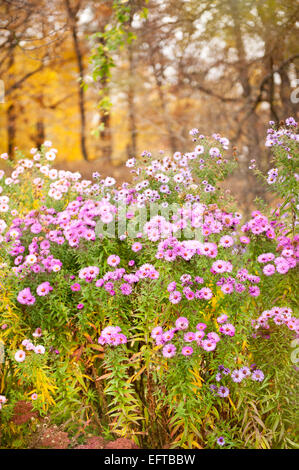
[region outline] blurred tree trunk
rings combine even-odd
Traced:
[[[242,95],[244,99],[244,112],[249,114],[244,123],[244,129],[239,129],[245,138],[245,143],[247,150],[245,153],[245,160],[243,166],[243,171],[246,188],[244,192],[244,204],[248,198],[248,193],[252,196],[264,197],[265,193],[264,188],[257,184],[256,180],[249,170],[249,160],[254,159],[260,164],[262,164],[262,155],[261,146],[258,129],[259,124],[259,120],[255,109],[252,108],[252,89],[250,81],[249,69],[245,49],[241,25],[241,20],[242,16],[240,11],[241,5],[240,0],[229,0],[232,20],[233,20],[233,29],[235,37],[235,42],[238,58],[238,67],[239,79],[242,86]]]
[[[83,84],[84,74],[84,70],[83,59],[80,46],[79,39],[78,40],[77,21],[76,16],[80,7],[80,0],[77,4],[75,9],[71,8],[70,0],[65,0],[65,3],[72,35],[74,47],[77,63],[79,75],[78,88],[79,103],[80,121],[81,121],[80,136],[81,150],[84,160],[88,161],[88,155],[86,143],[86,126],[85,103],[85,96]]]
[[[44,142],[45,140],[45,130],[44,121],[42,116],[40,116],[37,121],[36,123],[36,127],[35,146],[39,149]]]
[[[9,156],[9,159],[14,160],[15,151],[16,131],[16,124],[17,116],[16,111],[15,98],[13,94],[10,98],[10,103],[7,108],[6,114],[7,128],[7,152]],[[13,67],[15,63],[14,52],[14,48],[11,46],[9,62],[8,65],[8,71]],[[8,77],[9,84],[13,77],[13,72],[9,72]]]
[[[15,149],[16,127],[16,111],[14,103],[12,103],[8,106],[7,111],[7,131],[8,139],[7,152],[9,156],[9,157],[12,161],[14,158]]]
[[[127,98],[128,102],[129,120],[130,144],[128,147],[128,157],[135,157],[137,152],[137,137],[136,114],[135,103],[134,80],[134,74],[135,76],[134,67],[134,55],[133,46],[131,42],[128,46],[129,73],[128,91]]]
[[[101,160],[106,163],[111,163],[112,158],[113,146],[112,138],[111,119],[111,115],[110,108],[100,107],[100,141]],[[109,76],[105,72],[99,81],[101,89],[105,91],[105,96],[110,102],[109,80]],[[103,44],[104,44],[104,38],[101,37],[97,40]]]
[[[162,111],[162,116],[165,123],[169,141],[170,148],[174,154],[177,150],[176,145],[176,139],[175,134],[173,130],[171,122],[167,108],[167,103],[163,87],[163,82],[161,74],[162,72],[158,70],[154,61],[152,59],[151,63],[159,97]]]
[[[36,132],[33,138],[35,146],[39,149],[44,142],[45,140],[45,128],[43,114],[44,116],[44,104],[43,93],[41,92],[37,97],[36,99],[39,105],[39,115],[37,119],[36,126]]]

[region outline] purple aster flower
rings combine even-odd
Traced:
[[[262,371],[258,369],[256,369],[252,372],[251,376],[252,380],[261,382],[262,380],[263,382],[264,376],[264,375]]]
[[[218,388],[218,395],[221,397],[227,397],[229,394],[229,389],[227,387],[223,386],[222,386]]]

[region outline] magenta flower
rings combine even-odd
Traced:
[[[44,296],[48,294],[49,292],[53,290],[53,289],[48,281],[46,281],[38,286],[36,290],[38,295],[40,296]]]
[[[232,324],[226,323],[227,324],[223,324],[219,329],[219,331],[223,334],[231,336],[234,336],[235,334],[235,328]]]
[[[115,267],[120,263],[120,257],[117,255],[110,255],[107,260],[107,264],[110,266]]]
[[[142,244],[139,242],[137,242],[132,245],[132,250],[135,252],[137,252],[141,250],[142,248]]]
[[[184,330],[188,328],[189,322],[187,318],[183,317],[179,317],[176,321],[175,323],[176,327],[180,330]]]
[[[184,341],[187,342],[191,342],[195,340],[196,338],[195,333],[191,332],[186,332],[188,333],[185,333],[184,337]]]
[[[171,292],[169,296],[169,299],[171,303],[175,304],[179,303],[182,297],[181,293],[178,291],[173,291],[175,292]]]
[[[218,317],[217,318],[217,322],[220,324],[225,323],[227,321],[228,317],[226,314],[223,314]]]
[[[74,283],[76,284],[71,285],[71,287],[70,287],[72,291],[76,292],[81,290],[81,285],[78,283]]]
[[[163,333],[163,331],[162,327],[158,326],[154,328],[153,329],[151,333],[151,337],[156,340],[157,336],[161,336]]]
[[[132,287],[131,285],[127,283],[123,283],[120,287],[121,291],[123,295],[130,295],[132,292]]]
[[[208,351],[212,351],[216,349],[216,342],[213,340],[211,339],[201,340],[201,345],[204,350],[210,352]]]
[[[255,286],[249,286],[248,291],[249,289],[249,294],[254,297],[256,297],[260,295],[260,291],[259,287]]]
[[[225,294],[230,294],[232,293],[234,289],[232,284],[230,283],[224,283],[221,288],[221,291]]]
[[[165,345],[162,350],[162,352],[163,356],[169,358],[173,357],[176,353],[176,348],[172,343]]]
[[[22,290],[21,290],[18,295],[17,298],[18,302],[25,305],[32,305],[34,304],[36,299],[35,298],[32,294],[30,290],[30,288],[26,288]]]
[[[184,356],[189,356],[193,354],[193,348],[190,346],[186,346],[182,348],[182,351],[181,351]]]
[[[270,276],[274,274],[275,272],[275,266],[271,264],[266,264],[268,265],[265,265],[263,269],[263,273],[267,276]]]

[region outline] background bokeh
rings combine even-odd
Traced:
[[[229,138],[236,147],[240,168],[228,183],[228,187],[234,192],[245,211],[249,209],[256,196],[266,198],[263,188],[250,173],[250,159],[255,159],[259,168],[264,171],[271,167],[269,152],[264,145],[268,120],[278,122],[290,116],[298,117],[299,85],[298,15],[299,7],[297,0],[181,0],[129,0],[0,0],[0,76],[5,88],[5,100],[0,105],[0,153],[7,152],[12,159],[17,148],[26,151],[39,146],[47,138],[58,150],[58,161],[56,166],[80,171],[85,178],[94,171],[115,176],[120,181],[130,176],[123,163],[128,157],[140,155],[143,149],[159,155],[159,150],[170,152],[192,150],[193,144],[188,130],[196,128],[205,135],[216,132]],[[107,62],[102,62],[100,74],[95,74],[95,59],[100,52]],[[126,17],[120,17],[117,13],[119,5],[126,8]],[[124,38],[129,36],[131,40],[118,40],[119,30]],[[109,62],[114,65],[106,69],[102,65]]]

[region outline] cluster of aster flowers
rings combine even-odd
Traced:
[[[50,230],[45,237],[43,236],[33,236],[27,248],[21,241],[22,236],[27,238],[27,233],[35,235],[40,234],[48,224],[49,220],[52,220],[54,209],[48,209],[43,205],[39,211],[31,211],[23,218],[18,217],[13,219],[9,228],[4,236],[2,236],[2,242],[9,243],[9,253],[14,259],[15,266],[11,269],[17,277],[22,278],[30,274],[35,273],[46,272],[50,273],[59,271],[62,266],[62,262],[51,254],[50,247],[50,240],[59,244],[64,243],[64,239],[61,235],[61,232],[56,231],[55,238]]]
[[[251,324],[255,330],[263,329],[268,330],[270,329],[270,322],[273,321],[275,325],[285,325],[290,331],[294,331],[299,336],[299,319],[292,315],[292,309],[288,307],[279,307],[275,306],[269,310],[263,311],[261,315],[256,319],[252,320]]]
[[[25,347],[26,351],[32,351],[37,354],[44,354],[45,352],[45,348],[43,345],[37,344],[39,345],[35,345],[28,339],[26,339],[22,341],[22,345]],[[17,362],[24,362],[26,358],[26,353],[24,350],[20,349],[18,350],[17,350],[14,357]]]
[[[268,184],[272,184],[276,182],[278,175],[278,170],[277,168],[273,168],[268,171],[268,175],[267,180]]]
[[[167,358],[170,358],[176,355],[178,349],[180,349],[181,355],[188,356],[192,355],[194,351],[194,345],[196,345],[208,352],[215,350],[217,345],[221,338],[217,333],[212,331],[206,334],[207,324],[202,322],[196,325],[196,331],[187,331],[189,326],[189,320],[185,317],[179,317],[175,323],[175,327],[164,331],[160,325],[152,329],[151,336],[155,341],[156,346],[163,346],[162,351],[162,355]],[[221,325],[220,331],[221,333],[232,336],[234,335],[234,327],[230,324]],[[225,319],[219,317],[220,321]]]
[[[204,287],[200,289],[196,289],[194,292],[191,288],[192,285],[199,285],[204,283],[204,279],[199,276],[195,276],[193,280],[191,274],[183,274],[180,278],[180,287],[182,289],[182,293],[178,290],[178,282],[173,281],[168,284],[167,290],[169,293],[169,301],[174,304],[179,303],[182,298],[182,294],[183,293],[184,297],[188,300],[197,299],[203,299],[208,300],[212,298],[213,294],[210,288]]]
[[[253,211],[251,215],[252,215],[252,219],[251,219],[245,224],[240,229],[245,233],[250,232],[254,235],[258,235],[262,234],[266,235],[266,237],[270,239],[274,239],[276,235],[273,227],[274,223],[270,221],[267,217],[261,214],[260,211]]]
[[[18,302],[24,305],[32,305],[35,303],[36,299],[32,294],[30,288],[30,286],[19,291],[17,298]],[[42,283],[36,288],[36,292],[38,296],[45,296],[50,293],[53,289],[53,288],[48,281],[46,281]]]
[[[108,326],[102,330],[100,337],[98,338],[98,342],[101,346],[102,345],[108,344],[112,346],[118,346],[118,345],[127,343],[127,337],[122,333],[121,332],[121,328],[118,326]]]
[[[286,122],[286,128],[282,128],[276,129],[273,127],[275,122],[269,122],[272,127],[267,130],[267,135],[265,145],[267,147],[279,146],[285,150],[290,159],[293,157],[289,154],[290,148],[286,145],[284,137],[287,136],[291,140],[298,142],[299,140],[298,134],[296,134],[294,130],[298,125],[294,118],[291,117],[286,119],[285,124]]]
[[[89,267],[82,268],[79,273],[79,278],[86,281],[87,283],[91,282],[98,276],[99,272],[99,268],[96,266],[87,266]]]
[[[276,256],[272,253],[264,253],[260,255],[257,259],[258,263],[264,264],[263,269],[263,273],[267,276],[271,276],[276,272],[280,274],[284,274],[288,272],[290,268],[295,268],[297,264],[297,259],[299,256],[299,252],[298,248],[294,249],[288,248],[282,249],[281,256]],[[273,264],[270,263],[273,262]]]
[[[117,268],[113,271],[106,272],[104,276],[96,281],[96,287],[103,287],[107,293],[113,296],[118,292],[123,295],[130,295],[133,291],[133,286],[139,282],[143,279],[148,279],[155,280],[159,278],[159,273],[152,264],[147,263],[140,266],[135,272],[131,273],[127,273],[124,268]],[[116,255],[110,255],[107,261],[110,266],[116,266],[120,263],[120,258]],[[135,264],[134,260],[129,260],[129,266],[134,266]]]
[[[221,381],[225,380],[226,382],[229,377],[234,383],[240,383],[246,379],[251,378],[251,380],[260,382],[264,380],[264,376],[263,372],[259,369],[258,370],[254,364],[250,367],[244,366],[238,369],[231,370],[223,365],[218,365],[218,372],[215,377],[215,379],[218,384],[211,384],[210,389],[213,393],[223,398],[229,395],[230,391],[229,387],[224,385],[220,385]]]
[[[193,190],[199,187],[195,182],[192,175],[194,164],[201,171],[212,165],[212,168],[220,164],[224,165],[228,163],[228,160],[224,158],[224,153],[228,148],[229,141],[225,138],[221,137],[217,134],[213,134],[211,139],[207,139],[202,135],[198,136],[192,131],[193,141],[201,140],[202,144],[196,146],[194,151],[183,154],[180,152],[175,152],[172,157],[164,156],[162,160],[153,160],[149,152],[143,152],[142,156],[146,158],[150,159],[150,164],[140,168],[136,168],[137,159],[131,158],[127,161],[126,166],[131,169],[132,173],[140,177],[141,181],[135,186],[137,207],[143,207],[148,201],[153,202],[171,195],[175,192],[180,193],[189,188]],[[203,181],[202,184],[203,191],[207,193],[215,191],[215,187],[208,181]],[[199,201],[200,197],[189,192],[184,197],[186,201]],[[153,178],[160,186],[156,189],[149,188],[149,182],[148,177]]]

